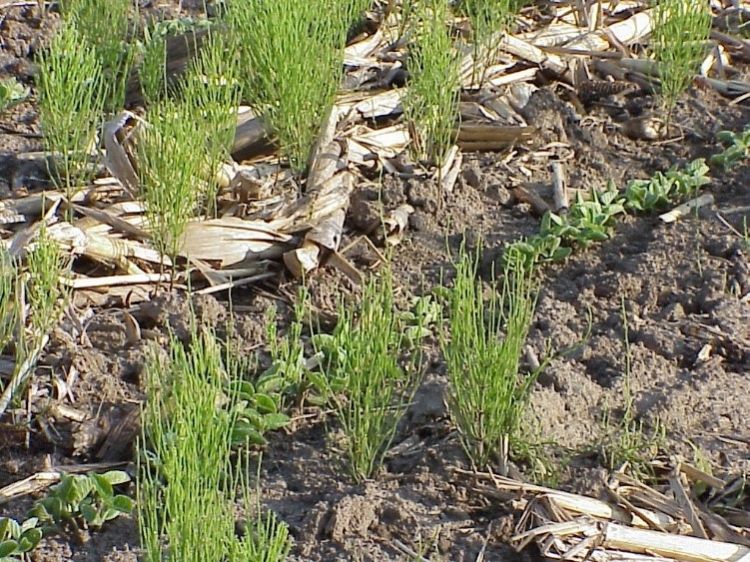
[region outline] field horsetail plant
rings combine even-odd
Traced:
[[[82,34],[74,24],[68,23],[63,25],[53,38],[48,48],[42,52],[39,58],[38,97],[41,122],[46,148],[50,155],[49,160],[51,176],[58,187],[66,192],[66,196],[70,201],[79,186],[84,185],[93,175],[93,167],[90,162],[104,106],[104,91],[102,87],[102,68],[95,51],[81,47],[84,41]]]
[[[519,359],[528,331],[536,302],[536,284],[532,267],[521,252],[510,245],[507,250],[500,293],[493,292],[486,302],[483,295],[481,282],[477,280],[477,258],[463,251],[458,262],[454,284],[449,293],[450,335],[443,338],[442,345],[448,367],[451,389],[448,404],[451,416],[458,429],[463,447],[474,464],[480,468],[497,459],[504,466],[509,446],[517,433],[535,376],[520,377],[519,373]]]
[[[663,107],[669,123],[678,98],[689,86],[697,72],[698,66],[707,49],[706,42],[709,36],[711,25],[711,13],[707,2],[700,0],[659,0],[654,3],[654,20],[650,43],[650,49],[659,65],[660,89]]]
[[[237,81],[237,60],[228,53],[229,46],[224,35],[210,31],[205,45],[193,62],[173,96],[159,99],[154,91],[147,96],[155,100],[147,114],[148,123],[144,126],[138,141],[139,171],[154,247],[174,262],[180,250],[181,239],[189,219],[200,213],[215,214],[218,185],[216,178],[221,162],[227,158],[233,138],[240,87]]]
[[[230,3],[227,20],[235,36],[237,49],[241,56],[243,68],[250,69],[248,79],[243,85],[243,97],[248,100],[256,112],[265,116],[278,139],[282,154],[296,171],[304,171],[313,145],[332,104],[342,76],[343,52],[347,32],[355,11],[363,5],[362,1],[316,0],[254,0]]]
[[[487,67],[494,61],[499,50],[499,34],[507,29],[513,21],[513,16],[522,2],[518,0],[462,0],[457,3],[458,11],[468,17],[471,24],[471,33],[472,51],[474,58],[472,72],[472,85],[479,88],[484,84]],[[483,65],[479,64],[480,60],[488,61]]]
[[[206,160],[203,172],[202,207],[207,214],[214,215],[216,210],[216,197],[218,190],[217,177],[220,164],[228,159],[235,132],[237,107],[240,101],[241,88],[237,78],[239,74],[238,61],[230,52],[231,46],[226,35],[210,30],[204,45],[189,69],[180,89],[181,96],[195,112],[193,120],[196,127],[196,135],[203,138],[205,145],[204,151]]]
[[[123,107],[125,99],[125,88],[135,51],[128,42],[132,24],[130,13],[133,4],[131,0],[61,0],[60,5],[64,23],[75,26],[81,33],[84,48],[92,50],[102,68],[102,94],[104,98],[104,109],[110,112],[117,112]]]
[[[188,345],[184,345],[172,337],[166,358],[155,348],[146,365],[147,399],[142,411],[142,435],[139,444],[138,518],[146,562],[162,562],[166,560],[193,562],[217,561],[240,562],[251,560],[278,562],[285,559],[290,547],[287,527],[277,522],[273,514],[249,516],[243,537],[238,537],[235,531],[234,501],[241,499],[246,510],[253,511],[247,475],[248,464],[234,460],[232,438],[238,413],[238,394],[230,390],[241,379],[237,361],[224,351],[215,336],[209,332],[195,330]]]
[[[154,246],[163,256],[171,258],[173,265],[179,252],[181,239],[189,219],[197,210],[200,199],[199,180],[206,161],[205,154],[205,139],[197,134],[193,118],[195,109],[185,100],[166,99],[149,110],[147,124],[142,128],[138,141],[139,170],[142,193],[145,202],[151,235]]]
[[[326,371],[320,379],[326,381],[328,393],[344,433],[344,447],[351,474],[357,482],[372,477],[378,468],[421,379],[420,367],[419,340],[410,342],[412,356],[402,364],[401,356],[408,346],[406,332],[394,307],[393,281],[390,270],[386,270],[380,277],[369,281],[364,288],[360,309],[357,313],[344,306],[333,335],[317,339],[326,358],[323,363]]]
[[[454,48],[447,24],[448,12],[447,3],[442,0],[430,0],[420,4],[415,12],[418,36],[409,50],[408,63],[409,79],[407,92],[403,102],[405,115],[413,131],[413,152],[416,158],[430,161],[437,165],[441,165],[454,141],[458,115],[459,89],[459,56]]]

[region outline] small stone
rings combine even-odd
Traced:
[[[622,124],[622,132],[628,137],[634,140],[657,140],[663,136],[664,123],[658,119],[647,116],[630,119]]]
[[[677,302],[667,306],[665,310],[665,315],[667,320],[672,321],[677,321],[681,320],[685,318],[685,311],[681,303]]]
[[[342,544],[347,536],[355,536],[364,537],[371,526],[377,522],[376,512],[382,502],[361,496],[345,496],[331,509],[330,518],[324,529],[324,535]]]
[[[462,171],[463,178],[466,184],[474,188],[479,188],[481,184],[482,173],[478,163],[475,160],[464,167]]]
[[[441,533],[438,540],[438,549],[440,553],[444,555],[449,553],[453,545],[451,538],[445,533]]]
[[[416,394],[408,414],[413,425],[421,425],[429,423],[446,415],[445,398],[444,393],[445,389],[445,385],[434,380],[423,385]]]
[[[508,207],[512,205],[514,201],[514,197],[510,190],[502,186],[498,185],[497,186],[493,186],[489,194],[503,206]]]
[[[517,217],[524,217],[530,215],[532,211],[532,207],[527,203],[522,202],[512,207],[513,211],[513,215]]]
[[[408,184],[406,192],[407,198],[407,202],[418,209],[422,209],[427,212],[434,213],[437,211],[437,203],[435,199],[435,194],[434,187],[425,182],[417,181],[413,181]]]
[[[354,227],[366,234],[372,233],[381,223],[382,209],[378,202],[374,202],[361,198],[354,197],[350,205],[349,220]]]
[[[412,230],[417,231],[421,231],[425,229],[426,225],[426,220],[424,214],[418,211],[409,216],[409,225]]]

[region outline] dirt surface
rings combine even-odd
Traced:
[[[747,427],[750,404],[750,304],[740,299],[750,291],[750,250],[738,235],[750,210],[749,174],[745,164],[728,173],[713,171],[709,190],[716,202],[698,215],[667,226],[653,216],[623,218],[613,238],[546,270],[527,346],[538,358],[554,355],[534,388],[527,422],[529,435],[550,444],[544,450],[547,480],[569,490],[596,491],[606,473],[597,453],[609,411],[616,424],[624,405],[627,341],[630,349],[630,386],[637,416],[646,431],[663,427],[662,453],[691,457],[696,447],[718,468],[736,473],[750,469],[750,438]],[[537,560],[535,553],[516,554],[506,544],[515,523],[507,507],[475,494],[470,480],[452,471],[453,467],[469,468],[445,411],[446,371],[436,341],[428,340],[425,380],[379,476],[363,485],[352,485],[344,470],[334,421],[315,418],[296,424],[294,431],[273,435],[262,464],[263,503],[288,524],[295,541],[293,560],[412,560],[397,546],[401,543],[433,560],[474,561],[482,551],[488,561]],[[537,231],[538,221],[527,204],[516,201],[511,189],[521,184],[549,198],[549,160],[559,158],[573,190],[603,187],[611,178],[617,185],[716,152],[715,133],[721,129],[742,130],[750,115],[742,104],[732,106],[714,92],[694,87],[678,106],[674,121],[679,124],[683,138],[669,142],[632,141],[620,131],[625,119],[640,116],[655,103],[648,95],[621,96],[590,107],[585,116],[550,85],[535,92],[523,115],[541,131],[531,145],[515,148],[516,154],[467,155],[454,192],[440,195],[434,185],[424,179],[385,177],[381,194],[363,185],[354,196],[361,208],[350,222],[346,243],[360,237],[368,212],[376,214],[407,202],[415,207],[406,237],[393,254],[401,297],[429,292],[444,271],[450,279],[450,263],[464,237],[473,246],[481,241],[483,272],[489,273],[503,243]],[[238,339],[248,354],[264,345],[264,310],[281,302],[282,320],[290,313],[282,302],[297,289],[292,281],[285,280],[233,293],[232,318],[226,298],[200,297],[188,302],[183,294],[161,296],[142,305],[112,308],[94,307],[81,335],[66,324],[54,333],[33,384],[38,402],[60,398],[60,380],[70,387],[67,403],[87,419],[80,423],[40,407],[36,415],[46,423],[31,427],[27,449],[24,431],[0,438],[0,487],[50,466],[98,461],[130,461],[133,430],[126,420],[142,398],[142,372],[146,351],[152,342],[165,342],[168,329],[185,336],[191,307],[202,322]],[[42,175],[29,174],[17,154],[41,148],[33,99],[0,116],[0,196],[13,198],[46,185]],[[31,557],[37,562],[137,560],[137,525],[128,517],[82,537],[59,536],[46,539]],[[40,20],[35,7],[19,7],[2,14],[0,76],[14,75],[31,86],[33,54],[56,18]],[[309,283],[314,309],[333,318],[340,297],[356,299],[357,292],[347,279],[331,268],[315,271]],[[0,514],[22,515],[31,503],[28,499],[0,507]],[[521,462],[513,469],[530,478],[536,468]],[[364,253],[353,258],[363,269],[373,257]],[[134,341],[128,334],[134,320],[142,336]],[[116,426],[118,446],[106,446]]]

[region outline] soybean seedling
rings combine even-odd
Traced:
[[[428,160],[439,166],[444,160],[454,141],[458,112],[459,90],[459,58],[452,41],[446,22],[448,15],[447,3],[441,0],[429,0],[419,5],[416,15],[418,34],[409,50],[408,63],[409,79],[407,92],[403,101],[405,117],[412,126],[415,133],[412,150],[418,160]]]
[[[535,375],[523,377],[519,374],[519,360],[535,307],[536,289],[533,265],[529,265],[521,252],[510,246],[507,253],[500,292],[492,292],[487,302],[483,297],[482,284],[477,278],[478,259],[463,250],[456,266],[456,278],[449,293],[450,335],[444,335],[441,342],[448,368],[451,391],[448,402],[451,417],[458,429],[462,444],[468,456],[477,467],[483,467],[497,459],[503,467],[510,444],[517,435]]]
[[[700,0],[657,0],[653,12],[653,29],[650,41],[650,49],[659,65],[660,89],[661,100],[668,126],[678,98],[687,88],[693,80],[699,63],[704,55],[711,25],[711,13],[707,3]]]
[[[30,89],[24,86],[13,77],[0,80],[0,112],[8,110],[27,99],[30,94]]]
[[[709,183],[708,173],[709,169],[703,159],[696,159],[687,166],[684,170],[674,167],[664,173],[656,172],[652,177],[645,180],[631,180],[627,185],[625,192],[625,207],[629,210],[639,212],[649,212],[662,209],[675,202],[686,197],[695,195],[699,188]]]
[[[623,200],[615,186],[611,183],[605,191],[592,190],[590,199],[586,199],[579,193],[567,214],[561,215],[549,212],[543,217],[539,233],[527,239],[515,242],[510,246],[513,250],[522,253],[527,264],[534,264],[539,261],[558,261],[567,258],[572,252],[574,246],[586,247],[597,241],[603,241],[609,237],[614,228],[614,217],[624,212]]]
[[[114,470],[104,473],[90,473],[86,475],[63,475],[59,483],[51,488],[48,496],[36,502],[30,513],[46,528],[62,526],[100,528],[104,523],[124,514],[130,513],[134,506],[133,500],[126,495],[116,494],[113,487],[130,481],[128,474],[122,471]]]
[[[25,556],[37,546],[42,538],[42,531],[37,527],[38,523],[38,519],[33,517],[27,519],[20,523],[12,518],[4,517],[0,517],[0,562],[17,562],[25,560]]]
[[[725,172],[738,163],[746,159],[750,153],[750,129],[746,129],[738,134],[731,131],[720,131],[716,136],[717,140],[723,144],[728,145],[725,149],[718,153],[711,156],[710,161],[712,165],[720,166]]]

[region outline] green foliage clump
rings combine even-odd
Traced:
[[[214,214],[218,185],[216,179],[221,163],[229,158],[236,128],[237,114],[241,90],[238,79],[239,71],[237,58],[230,52],[231,46],[226,36],[219,32],[209,31],[201,49],[188,71],[179,89],[179,93],[186,104],[194,109],[193,122],[196,136],[201,137],[204,143],[205,165],[203,172],[203,186],[202,195],[204,206],[210,213]]]
[[[414,44],[410,46],[407,65],[409,76],[408,87],[403,103],[405,117],[412,126],[413,136],[413,153],[418,160],[429,160],[438,165],[442,163],[454,142],[457,125],[459,94],[460,58],[454,47],[447,24],[448,12],[446,1],[438,0],[429,0],[418,7],[416,14],[418,33]]]
[[[132,0],[64,0],[60,4],[64,25],[72,25],[81,32],[81,49],[90,49],[102,67],[101,86],[105,109],[111,112],[119,111],[124,104],[126,84],[133,61],[134,51],[129,40],[132,33],[131,10]]]
[[[141,189],[146,208],[152,240],[157,250],[174,260],[179,252],[183,235],[189,218],[194,215],[198,208],[200,197],[199,183],[205,162],[205,139],[196,134],[196,128],[193,120],[194,108],[188,103],[182,100],[167,99],[151,108],[148,115],[149,122],[141,131],[137,145]]]
[[[728,170],[737,163],[746,159],[750,154],[750,128],[738,133],[730,131],[720,131],[717,135],[717,140],[721,143],[728,146],[721,152],[712,156],[709,161],[713,165],[720,166],[724,171]]]
[[[295,170],[302,171],[306,168],[310,152],[331,109],[342,73],[343,49],[348,28],[353,19],[358,2],[342,2],[335,0],[257,0],[245,2],[233,2],[228,8],[227,20],[244,68],[249,70],[243,85],[243,96],[258,114],[264,115],[278,138],[281,151]]]
[[[48,48],[39,56],[38,97],[40,115],[45,145],[52,158],[51,175],[58,188],[65,190],[69,200],[74,195],[77,186],[93,177],[93,167],[88,165],[105,103],[102,66],[95,51],[81,47],[84,43],[84,36],[73,23],[63,25],[53,38]]]
[[[558,261],[567,258],[575,247],[586,247],[592,243],[605,240],[610,237],[615,225],[615,217],[627,211],[640,212],[649,212],[663,208],[689,196],[694,196],[698,190],[709,182],[708,167],[703,159],[696,159],[681,169],[675,167],[664,173],[658,172],[651,178],[643,180],[631,180],[622,194],[611,182],[605,191],[592,190],[589,198],[584,198],[578,191],[575,201],[566,214],[547,213],[543,217],[539,233],[527,239],[515,242],[510,246],[523,254],[527,263],[534,263],[538,261]]]
[[[700,0],[658,0],[655,4],[653,12],[653,28],[650,41],[650,49],[659,65],[660,91],[664,108],[669,120],[678,98],[687,88],[693,80],[699,64],[707,49],[707,42],[711,26],[711,13],[708,4]]]
[[[471,39],[474,62],[472,70],[472,84],[477,87],[484,85],[486,71],[496,58],[499,48],[499,35],[508,29],[513,20],[513,16],[523,3],[519,0],[460,0],[456,5],[458,12],[468,17],[471,24]],[[487,61],[484,65],[479,63],[480,59]]]
[[[10,344],[14,337],[17,328],[17,324],[19,316],[18,295],[19,279],[19,269],[15,260],[5,248],[0,248],[0,354]]]
[[[236,407],[236,418],[232,432],[232,446],[238,446],[248,443],[259,446],[268,444],[264,434],[268,432],[280,429],[288,425],[290,420],[289,416],[281,411],[282,399],[281,386],[278,378],[271,375],[260,376],[255,383],[245,380],[236,381],[231,386],[232,392],[236,392],[238,400]]]
[[[194,332],[186,346],[174,338],[170,341],[167,358],[162,357],[155,348],[146,366],[147,384],[147,399],[142,412],[142,436],[139,442],[138,469],[138,507],[141,542],[146,552],[145,561],[161,562],[165,559],[201,562],[207,560],[226,560],[233,562],[248,560],[280,561],[284,559],[290,548],[287,528],[271,515],[259,516],[249,523],[244,538],[236,537],[233,507],[236,491],[240,489],[247,505],[249,494],[242,466],[232,461],[234,431],[241,409],[241,398],[234,389],[241,379],[238,371],[239,363],[231,356],[224,356],[220,344],[212,334]]]
[[[150,106],[156,103],[167,94],[167,45],[165,36],[153,25],[143,28],[143,39],[138,43],[137,48],[140,53],[140,62],[137,68],[140,88],[144,101]]]
[[[484,299],[481,282],[477,278],[477,258],[463,251],[456,266],[456,275],[453,286],[449,293],[449,315],[450,335],[442,338],[442,347],[446,359],[451,387],[448,403],[450,414],[459,431],[462,444],[467,454],[477,467],[483,467],[495,459],[504,462],[511,441],[517,437],[522,417],[535,376],[531,375],[523,377],[518,373],[520,357],[536,303],[536,285],[533,266],[528,265],[522,253],[512,248],[508,251],[500,293],[493,291],[488,300]]]
[[[66,298],[69,292],[63,284],[61,279],[62,275],[69,265],[69,261],[63,256],[56,242],[50,238],[47,230],[42,228],[31,250],[27,256],[27,276],[25,282],[25,296],[30,308],[29,314],[32,331],[38,337],[49,333],[53,326],[58,320]]]
[[[420,380],[419,353],[415,352],[403,365],[399,359],[406,346],[405,332],[394,307],[393,282],[390,270],[386,270],[379,278],[371,280],[365,285],[360,309],[357,313],[344,306],[332,335],[315,337],[315,344],[323,354],[322,373],[309,375],[316,389],[331,401],[345,436],[345,448],[350,472],[355,480],[360,481],[372,476],[378,468]]]
[[[703,159],[697,159],[692,162],[683,170],[674,167],[666,172],[656,172],[652,177],[645,180],[631,180],[627,185],[624,196],[626,209],[638,212],[649,212],[665,208],[674,201],[695,194],[700,187],[711,182],[707,175],[709,169]]]
[[[576,194],[576,200],[567,213],[559,214],[549,212],[543,217],[539,234],[514,243],[510,247],[521,253],[528,264],[533,264],[539,261],[559,261],[568,257],[572,252],[574,246],[586,247],[594,242],[605,240],[609,237],[614,227],[614,217],[624,212],[623,200],[614,185],[610,185],[606,191],[592,191],[590,198],[586,199],[579,193]]]
[[[30,89],[24,86],[13,77],[0,80],[0,113],[9,109],[27,99],[30,94]]]
[[[48,535],[65,527],[75,530],[81,528],[99,529],[104,523],[124,514],[130,513],[134,506],[132,499],[127,496],[115,493],[113,486],[129,482],[130,478],[126,472],[113,470],[102,474],[91,472],[85,475],[62,474],[60,482],[51,488],[48,495],[35,503],[22,523],[6,517],[0,517],[0,562],[21,562],[28,559],[28,554],[37,546],[44,535]]]
[[[98,529],[106,522],[124,514],[130,513],[134,506],[133,500],[125,495],[115,493],[114,486],[129,482],[130,478],[126,472],[113,470],[105,473],[91,473],[84,475],[63,475],[59,483],[51,488],[49,495],[36,503],[29,513],[44,525],[43,530],[48,530],[52,527],[61,527],[67,525],[75,529],[83,525],[88,528]]]
[[[5,517],[0,517],[0,562],[22,562],[26,559],[26,555],[34,549],[39,543],[42,537],[42,531],[37,527],[38,523],[38,519],[32,517],[25,520],[21,523],[11,518]]]
[[[216,179],[219,166],[228,155],[234,136],[240,89],[237,79],[237,61],[228,52],[229,45],[222,34],[209,32],[202,49],[193,62],[172,97],[162,97],[165,92],[163,43],[155,42],[154,60],[144,60],[141,77],[146,98],[152,103],[148,113],[148,124],[143,128],[138,140],[139,172],[153,242],[158,251],[175,260],[180,251],[181,239],[189,220],[203,209],[214,213],[218,188]]]
[[[0,350],[13,345],[15,354],[15,372],[11,380],[12,384],[5,388],[0,398],[0,412],[4,411],[16,395],[22,392],[33,371],[33,367],[49,337],[49,333],[59,319],[70,290],[62,283],[62,277],[69,265],[68,261],[61,253],[56,243],[50,238],[46,227],[42,227],[27,253],[25,267],[5,250],[0,250],[0,322]]]

